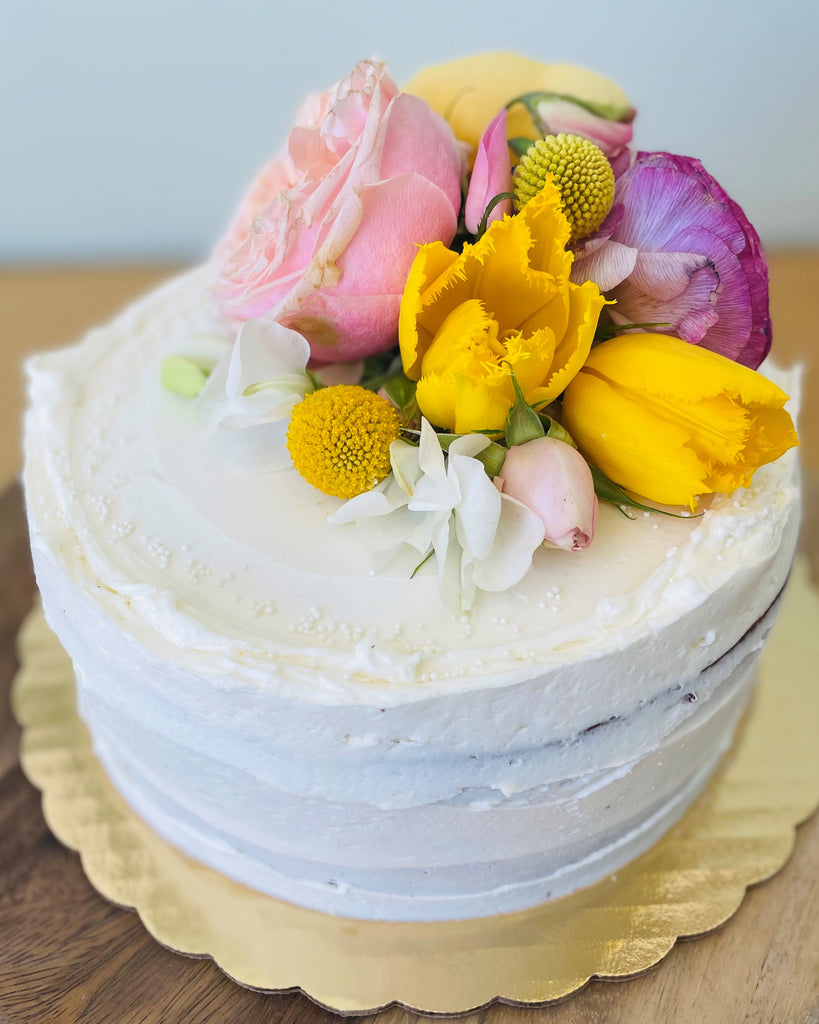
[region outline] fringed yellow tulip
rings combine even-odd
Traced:
[[[666,335],[645,333],[619,336],[598,346],[564,393],[562,421],[585,456],[620,486],[659,503],[695,507],[697,496],[713,492],[728,492],[748,484],[757,468],[776,459],[799,442],[790,416],[783,407],[788,397],[764,376],[723,356]]]
[[[512,372],[529,404],[547,403],[559,396],[586,360],[604,299],[593,282],[576,285],[568,280],[573,256],[564,249],[571,233],[557,189],[551,183],[516,216],[494,222],[475,245],[467,244],[459,255],[438,242],[422,246],[412,266],[402,300],[399,324],[399,340],[405,374],[418,382],[416,396],[420,410],[432,424],[463,434],[480,429],[503,430],[509,409],[515,400]]]

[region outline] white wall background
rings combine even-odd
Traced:
[[[305,93],[328,87],[363,56],[383,56],[399,83],[423,65],[486,49],[511,49],[545,61],[568,61],[591,67],[619,81],[639,111],[635,141],[641,148],[697,155],[753,219],[767,245],[819,245],[819,1],[811,0],[407,0],[141,0],[0,0],[0,261],[199,258],[216,239],[251,174],[278,148],[288,129],[291,113]]]

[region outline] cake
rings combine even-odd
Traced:
[[[240,310],[266,290],[227,294],[224,245],[208,263],[168,283],[71,348],[31,360],[25,486],[34,562],[46,618],[74,662],[79,707],[100,762],[127,803],[161,836],[209,867],[268,895],[331,914],[391,921],[465,918],[520,910],[594,883],[644,851],[683,815],[716,769],[752,696],[758,654],[776,613],[792,560],[800,515],[795,452],[769,454],[740,487],[712,487],[693,510],[660,495],[652,512],[627,479],[564,548],[540,544],[547,528],[517,499],[503,495],[503,506],[540,530],[511,583],[463,553],[456,604],[442,590],[441,549],[432,547],[413,573],[404,559],[372,559],[379,517],[341,512],[359,506],[315,489],[294,466],[263,472],[258,462],[283,418],[235,425],[250,389],[230,392],[241,335],[245,348],[243,372],[253,373],[253,346],[283,327],[325,358],[334,305],[277,293],[277,316]],[[408,433],[390,445],[392,472],[364,494],[386,502],[401,459],[418,450]],[[774,411],[745,413],[755,450],[782,427],[781,400]],[[584,426],[565,396],[565,423],[542,417],[544,438],[566,436],[566,423]],[[359,359],[361,338],[376,332],[370,304],[344,355]],[[231,229],[233,249],[265,216],[243,211]],[[319,391],[309,374],[300,394],[285,402],[288,413]],[[421,435],[439,445],[446,432],[425,417]],[[488,437],[479,437],[457,457],[475,462]],[[602,500],[612,482],[600,473],[596,485]],[[460,535],[451,525],[450,557]],[[349,96],[337,89],[328,108]]]

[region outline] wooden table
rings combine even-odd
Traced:
[[[209,961],[186,958],[163,949],[146,933],[135,914],[113,907],[96,894],[85,879],[77,856],[61,847],[48,832],[40,810],[39,794],[22,775],[17,756],[19,732],[9,713],[8,692],[15,667],[14,636],[35,595],[20,493],[14,484],[0,495],[0,1024],[203,1024],[285,1022],[312,1024],[337,1019],[298,993],[266,997],[235,986]],[[714,934],[679,944],[658,967],[636,979],[617,983],[595,982],[562,1004],[532,1010],[497,1006],[464,1019],[492,1024],[740,1024],[819,1024],[819,814],[800,828],[793,859],[776,878],[753,889],[734,918]],[[68,340],[167,273],[167,268],[0,272],[0,491],[11,483],[19,465],[16,423],[22,403],[16,364],[23,353]],[[819,581],[819,361],[807,346],[813,343],[813,311],[806,298],[815,294],[819,274],[819,253],[782,253],[771,259],[776,351],[781,361],[808,360],[806,413],[802,422],[807,504],[804,541]],[[393,1007],[368,1020],[392,1024],[416,1018]]]

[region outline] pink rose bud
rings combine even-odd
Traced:
[[[466,229],[475,235],[489,203],[497,194],[511,191],[511,163],[507,140],[507,112],[504,107],[486,128],[480,141],[465,203],[464,212]],[[494,206],[487,220],[487,225],[511,211],[511,200],[505,199]]]
[[[598,505],[590,469],[580,453],[565,442],[550,437],[541,437],[510,448],[498,478],[502,492],[518,500],[536,514],[545,526],[545,542],[566,550],[579,550],[591,544],[597,523]]]

